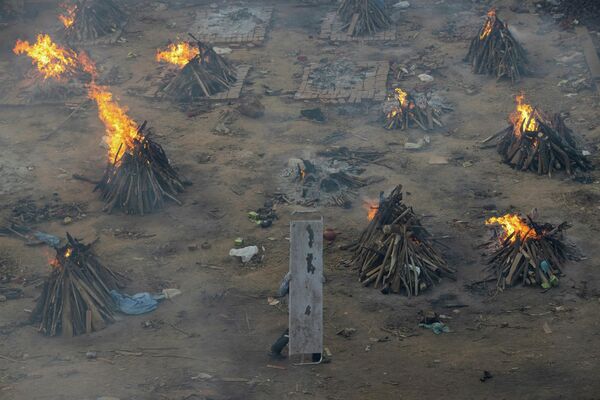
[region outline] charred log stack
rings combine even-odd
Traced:
[[[437,126],[439,127],[443,126],[440,117],[440,112],[431,106],[424,95],[417,98],[397,87],[395,91],[394,99],[384,105],[384,110],[385,118],[384,127],[389,130],[396,129],[405,130],[412,127],[418,127],[425,131],[432,130]]]
[[[347,31],[347,33],[353,36],[371,35],[390,28],[392,22],[388,14],[385,9],[385,4],[383,0],[343,0],[338,9],[337,12],[341,19],[346,24],[341,28]]]
[[[114,315],[116,306],[109,291],[124,287],[126,278],[103,265],[97,258],[90,249],[91,245],[85,245],[67,233],[67,244],[63,247],[56,249],[56,256],[52,263],[53,270],[45,282],[42,293],[38,300],[31,320],[38,325],[39,331],[48,336],[74,336],[103,329],[108,324],[114,322]]]
[[[492,75],[497,77],[497,79],[508,78],[513,82],[517,81],[526,71],[527,57],[523,48],[512,35],[508,28],[507,24],[503,22],[497,17],[495,9],[491,9],[488,13],[486,21],[478,33],[472,40],[469,50],[465,60],[471,64],[474,73]]]
[[[132,149],[120,149],[114,161],[107,166],[103,177],[94,190],[99,190],[105,203],[105,211],[112,212],[116,207],[129,214],[138,214],[142,215],[163,208],[165,200],[169,199],[179,204],[176,195],[184,190],[184,185],[177,173],[172,167],[162,147],[147,136],[143,135],[146,125],[145,121],[138,129],[140,139],[135,139]]]
[[[578,147],[572,131],[566,125],[560,114],[555,114],[550,118],[545,117],[541,112],[528,105],[523,103],[523,96],[519,95],[517,99],[517,110],[511,117],[511,125],[494,135],[489,140],[496,139],[498,152],[502,157],[504,162],[515,169],[551,175],[555,171],[565,170],[569,175],[574,175],[576,171],[588,171],[592,169],[592,163]]]
[[[199,54],[192,58],[162,90],[167,96],[176,101],[184,103],[188,103],[207,98],[217,93],[223,92],[229,89],[237,79],[235,69],[227,60],[216,53],[212,47],[205,43],[197,41],[197,45],[199,50]]]
[[[398,185],[387,198],[382,199],[373,218],[355,246],[352,263],[358,268],[360,282],[365,286],[372,285],[386,293],[402,293],[408,296],[415,296],[441,281],[442,277],[448,277],[454,280],[455,270],[447,266],[445,261],[432,245],[432,237],[422,225],[413,210],[402,202],[402,186]]]
[[[94,41],[105,36],[113,34],[122,28],[125,24],[127,20],[127,15],[116,0],[77,0],[72,5],[68,6],[66,14],[60,17],[65,27],[65,37],[67,41],[74,42]]]
[[[501,290],[520,283],[524,286],[540,286],[545,289],[558,285],[559,281],[558,277],[562,275],[561,268],[569,256],[569,248],[563,241],[563,231],[569,227],[566,221],[556,226],[547,223],[541,224],[537,223],[530,217],[524,218],[517,214],[508,214],[498,218],[494,217],[487,220],[486,224],[498,224],[502,226],[502,233],[496,233],[493,241],[495,249],[488,261],[488,268],[497,282],[497,287]]]

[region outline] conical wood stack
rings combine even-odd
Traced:
[[[32,322],[38,325],[39,331],[48,336],[74,336],[103,329],[106,325],[113,322],[116,306],[109,292],[124,287],[127,278],[101,264],[91,250],[89,245],[85,245],[67,233],[67,245],[56,249],[56,256],[52,263],[53,270],[45,282],[42,293],[37,302],[36,307],[32,314]]]

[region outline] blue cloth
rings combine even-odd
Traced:
[[[155,310],[158,306],[158,301],[150,294],[146,292],[136,294],[132,296],[120,293],[113,289],[110,293],[118,308],[122,313],[130,315],[137,315],[147,313]]]
[[[420,323],[419,326],[428,329],[432,330],[435,334],[447,333],[451,331],[450,330],[448,326],[441,322],[435,322],[431,324]]]
[[[36,239],[43,242],[52,247],[58,247],[60,243],[60,239],[58,237],[42,232],[37,231],[33,233],[33,235]]]

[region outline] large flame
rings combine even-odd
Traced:
[[[483,29],[480,35],[480,40],[482,40],[489,36],[492,31],[494,24],[496,20],[496,12],[495,8],[493,8],[489,10],[487,14],[487,18]]]
[[[191,60],[199,54],[199,50],[197,47],[193,46],[186,42],[181,42],[179,43],[174,43],[169,45],[165,51],[158,50],[156,54],[156,60],[174,64],[182,68]]]
[[[517,107],[515,111],[511,114],[510,119],[514,127],[514,132],[516,136],[520,136],[522,133],[529,132],[535,132],[538,128],[538,123],[535,116],[535,112],[532,106],[524,102],[524,94],[520,94],[516,96]]]
[[[60,14],[58,17],[60,21],[61,21],[65,28],[68,28],[72,26],[75,20],[77,5],[75,4],[70,5],[66,4],[62,4],[60,5],[64,10],[64,14]]]
[[[535,229],[528,224],[526,220],[525,220],[517,214],[507,214],[501,217],[491,217],[485,221],[485,225],[498,224],[503,228],[504,233],[502,237],[502,241],[512,235],[510,240],[513,244],[518,238],[522,242],[528,239],[534,239],[539,237]]]
[[[37,66],[38,71],[43,75],[44,79],[51,78],[59,79],[64,74],[68,72],[72,72],[76,65],[76,54],[72,51],[61,47],[52,41],[49,35],[45,34],[38,34],[36,43],[32,45],[27,41],[17,40],[13,52],[18,55],[25,53],[32,59],[32,63]]]
[[[367,211],[367,217],[368,221],[372,221],[375,217],[379,208],[379,203],[375,201],[371,200],[365,200],[363,204],[363,208]]]
[[[133,147],[135,140],[140,140],[144,138],[139,134],[136,122],[127,116],[127,109],[119,106],[117,102],[113,99],[113,95],[104,87],[91,83],[88,96],[97,103],[99,117],[105,126],[106,132],[108,138],[107,143],[109,147],[109,162],[117,162],[125,151]]]
[[[396,99],[398,100],[400,105],[403,107],[405,107],[407,103],[408,93],[399,88],[396,88],[395,91],[396,95]]]

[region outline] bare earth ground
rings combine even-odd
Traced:
[[[116,64],[129,80],[112,88],[137,122],[147,118],[174,164],[194,184],[181,196],[184,206],[171,205],[152,216],[107,215],[91,185],[70,178],[73,172],[99,178],[105,163],[106,150],[99,146],[104,130],[91,106],[47,141],[39,139],[71,112],[63,107],[0,108],[0,179],[3,206],[27,196],[37,199],[59,193],[62,200],[88,203],[86,217],[66,227],[55,221],[37,225],[38,229],[61,236],[67,230],[89,241],[100,238],[95,248],[105,263],[133,278],[129,293],[178,286],[184,294],[161,305],[157,311],[140,317],[125,317],[101,332],[75,338],[45,338],[24,322],[40,290],[27,286],[25,298],[0,304],[0,399],[95,399],[103,395],[126,399],[378,399],[391,397],[405,399],[599,399],[600,320],[598,266],[599,184],[582,185],[559,176],[554,179],[516,172],[501,164],[495,150],[478,150],[476,142],[501,129],[514,106],[513,95],[523,88],[531,102],[549,111],[570,111],[569,123],[593,149],[600,138],[597,99],[590,89],[568,98],[557,85],[568,70],[554,59],[579,49],[575,34],[563,31],[537,14],[514,14],[504,1],[496,2],[501,14],[511,25],[533,59],[534,74],[515,86],[472,74],[462,61],[468,41],[441,42],[434,33],[450,21],[479,23],[488,5],[466,2],[416,0],[400,17],[399,42],[386,45],[347,44],[336,46],[317,41],[320,19],[332,6],[299,7],[292,2],[264,2],[275,7],[274,20],[263,47],[234,49],[230,59],[254,65],[243,94],[263,94],[263,85],[286,92],[297,88],[303,63],[296,56],[305,55],[310,63],[321,59],[400,60],[423,51],[444,65],[433,72],[434,85],[456,108],[422,152],[407,152],[402,146],[408,137],[419,138],[420,132],[387,131],[380,127],[378,106],[323,106],[329,121],[319,124],[300,119],[298,110],[319,104],[299,103],[284,95],[261,97],[267,111],[262,119],[239,118],[231,127],[238,135],[220,136],[211,133],[221,108],[192,119],[166,103],[154,103],[127,93],[155,68],[154,51],[184,29],[194,8],[158,10],[153,2],[138,2],[123,43],[87,49],[106,69]],[[279,220],[269,229],[256,228],[246,217],[247,211],[261,206],[269,192],[277,191],[278,175],[288,159],[324,149],[319,142],[336,129],[348,133],[335,144],[355,148],[367,145],[386,152],[386,166],[368,165],[365,175],[384,175],[386,181],[365,188],[359,196],[372,198],[401,182],[410,194],[407,198],[433,233],[450,236],[445,254],[458,271],[458,282],[446,282],[414,300],[359,286],[353,271],[337,265],[350,256],[337,245],[354,240],[367,221],[359,197],[351,209],[320,207],[326,225],[342,233],[325,251],[325,344],[332,353],[331,363],[306,368],[268,359],[267,349],[288,323],[285,307],[268,306],[267,300],[288,268],[288,223],[296,206],[278,206]],[[572,222],[569,238],[581,248],[588,259],[567,266],[559,288],[544,293],[533,288],[515,288],[495,296],[465,288],[465,284],[483,278],[481,250],[475,248],[488,235],[483,223],[491,203],[501,212],[513,208],[525,212],[536,206],[545,220]],[[57,29],[55,6],[0,32],[0,67],[3,79],[17,79],[16,66],[28,65],[9,51],[17,37],[32,39],[35,33]],[[0,249],[18,261],[20,275],[49,273],[50,248],[25,247],[20,239],[0,238]],[[235,236],[266,247],[266,257],[260,266],[243,267],[227,255]],[[452,317],[448,322],[453,332],[437,336],[417,327],[419,310],[432,309]],[[120,228],[157,235],[137,240],[117,238],[109,231]],[[431,155],[449,156],[449,165],[428,165]],[[358,329],[350,340],[335,334],[344,326]],[[206,242],[211,248],[189,251],[187,246]],[[401,84],[409,89],[419,82],[413,76]],[[484,369],[494,374],[491,380],[479,382]],[[86,351],[97,351],[98,360],[86,360]],[[403,336],[391,335],[384,327],[395,327]],[[154,320],[156,328],[143,328],[143,321]],[[445,307],[454,304],[468,305],[458,309]]]

